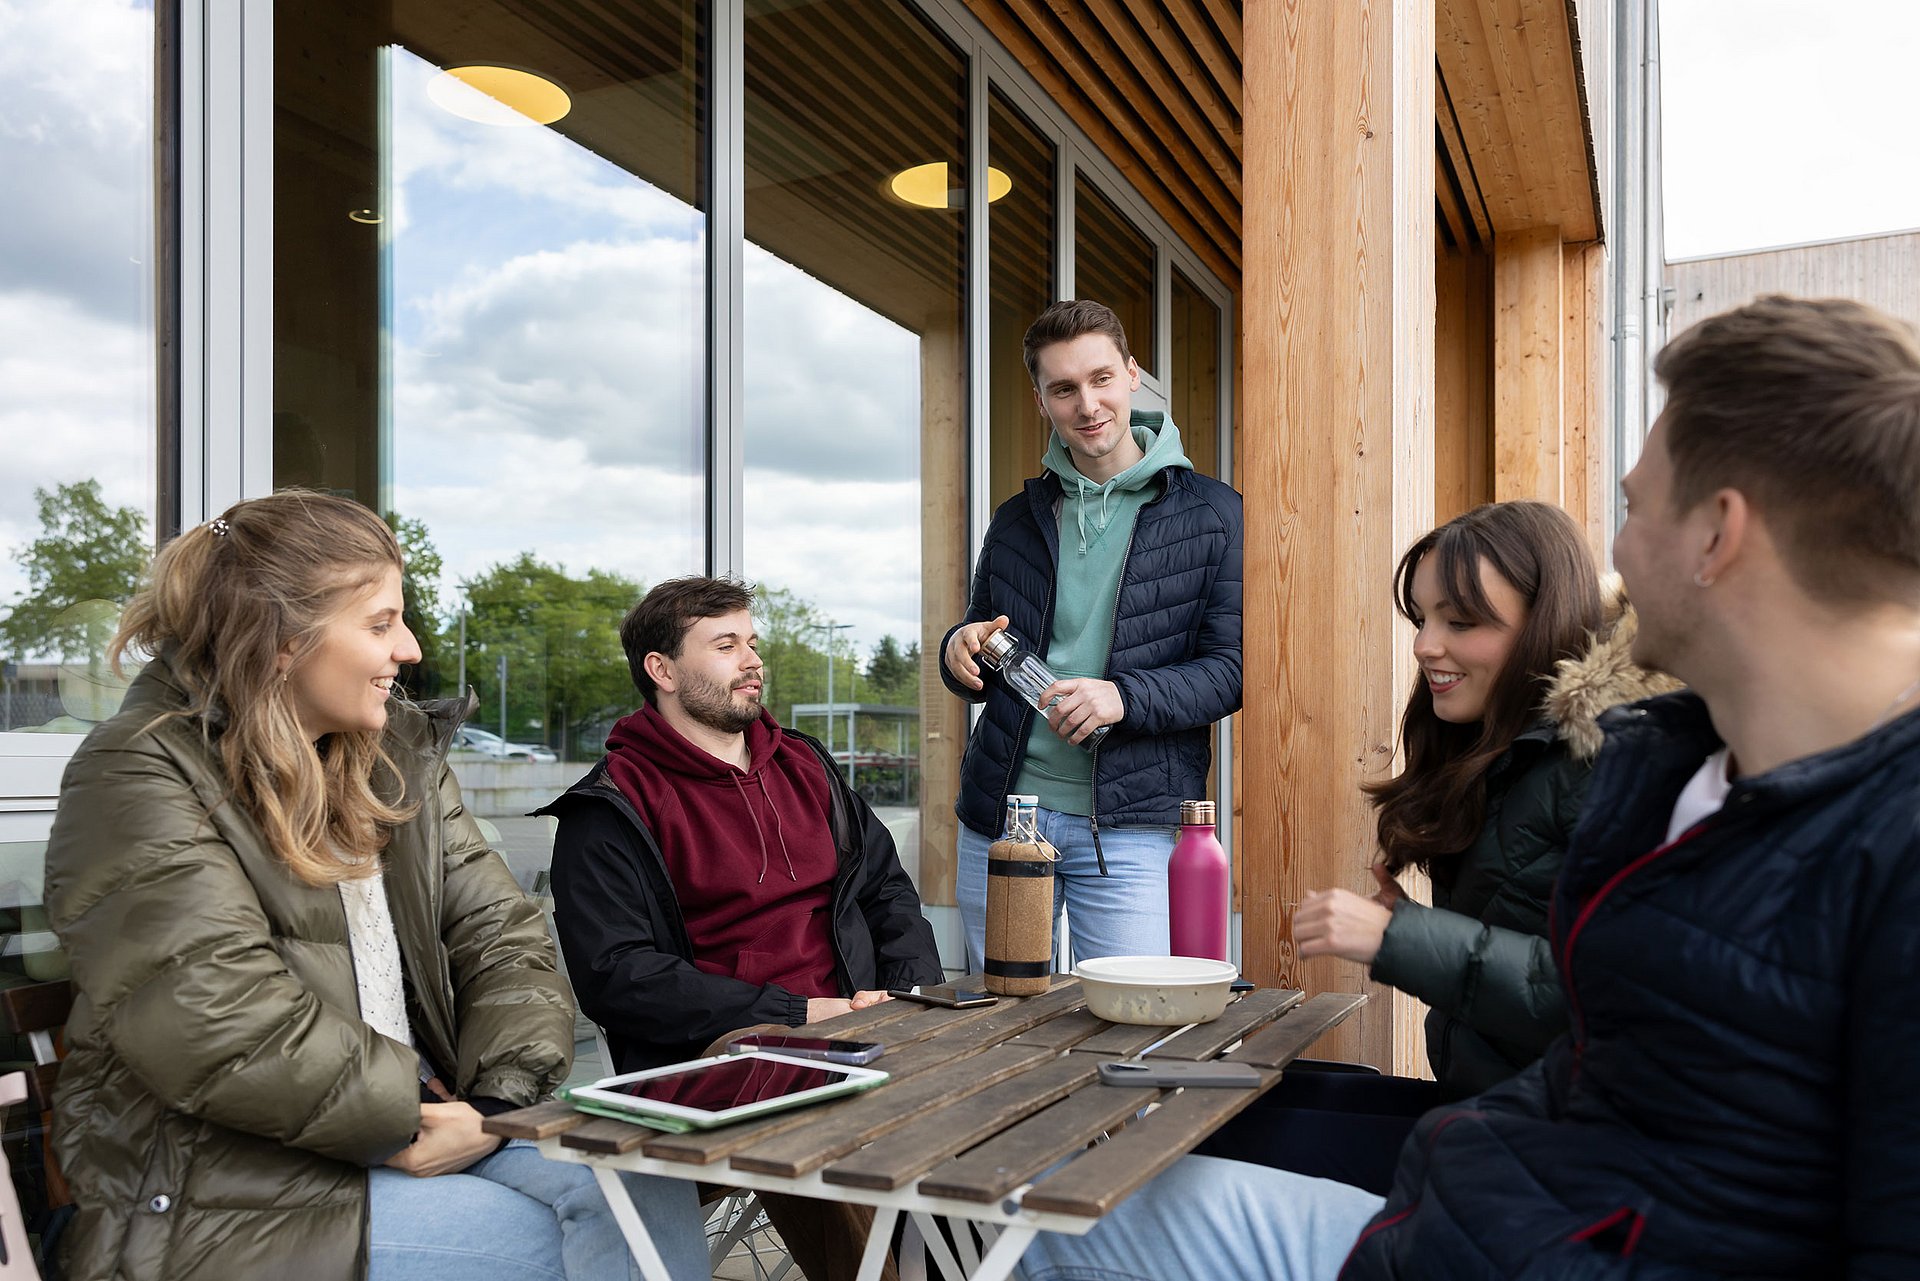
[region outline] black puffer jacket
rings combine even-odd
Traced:
[[[1389,1202],[1357,1244],[1343,1277],[1691,1278],[1700,1276],[1906,1278],[1920,1275],[1920,793],[1920,713],[1912,713],[1852,743],[1736,782],[1722,809],[1671,843],[1662,843],[1675,799],[1704,759],[1721,745],[1700,699],[1680,692],[1610,714],[1586,809],[1554,899],[1554,938],[1573,1023],[1540,1064],[1476,1099],[1428,1114],[1408,1145]]]
[[[1551,895],[1586,794],[1592,759],[1600,747],[1599,715],[1615,706],[1673,688],[1673,681],[1645,673],[1631,662],[1630,650],[1637,623],[1616,582],[1610,582],[1608,628],[1581,659],[1560,663],[1543,705],[1541,723],[1520,736],[1488,772],[1486,815],[1478,838],[1463,856],[1449,884],[1436,879],[1431,909],[1405,898],[1397,905],[1370,973],[1374,979],[1416,996],[1430,1007],[1426,1020],[1428,1057],[1436,1078],[1452,1097],[1466,1097],[1500,1083],[1537,1059],[1567,1027],[1566,1006],[1547,935]]]
[[[655,837],[609,775],[604,759],[563,795],[536,812],[559,817],[551,871],[557,932],[580,1008],[605,1029],[616,1070],[630,1071],[693,1058],[724,1033],[764,1022],[798,1026],[806,1021],[806,999],[774,984],[756,985],[697,969],[679,902]],[[829,822],[839,859],[832,890],[832,940],[842,994],[941,982],[942,973],[932,932],[890,834],[869,806],[853,792],[818,741],[791,729],[780,731],[810,747],[834,784]]]
[[[1179,801],[1202,797],[1211,760],[1210,726],[1240,708],[1243,510],[1240,495],[1229,486],[1181,467],[1162,471],[1163,492],[1138,512],[1120,579],[1107,677],[1117,685],[1125,706],[1125,718],[1110,730],[1094,761],[1093,804],[1100,824],[1177,824]],[[989,527],[975,573],[968,613],[960,625],[1008,616],[1012,632],[1044,653],[1052,633],[1061,486],[1051,474],[1027,481],[1024,492],[999,506]],[[1035,711],[991,675],[980,693],[959,684],[936,655],[942,678],[957,696],[987,705],[966,749],[956,810],[959,820],[980,833],[997,832],[1008,792],[1022,764]]]

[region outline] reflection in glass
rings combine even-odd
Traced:
[[[11,193],[0,250],[0,439],[6,441],[0,483],[0,730],[82,733],[117,707],[119,691],[103,672],[104,642],[151,556],[156,493],[154,12],[139,0],[15,0],[0,17],[0,170]]]
[[[1031,321],[1054,299],[1055,150],[1053,146],[996,91],[989,98],[989,165],[1009,173],[1012,187],[1007,197],[990,205],[988,250],[990,291],[989,354],[990,501],[994,506],[1019,492],[1024,479],[1038,474],[1048,435],[1023,359],[1022,338]]]
[[[1187,453],[1197,470],[1207,475],[1218,475],[1221,346],[1221,316],[1219,308],[1177,269],[1172,272],[1172,370],[1168,385],[1170,410],[1179,427]]]
[[[480,708],[471,722],[502,749],[463,748],[455,763],[479,785],[500,771],[534,772],[601,753],[608,726],[636,702],[617,637],[617,621],[647,583],[705,567],[705,293],[701,83],[706,6],[693,0],[624,7],[618,24],[582,27],[575,6],[453,0],[281,0],[276,7],[274,481],[344,492],[391,516],[409,554],[409,618],[426,654],[412,685],[423,696],[474,688]],[[471,81],[509,50],[523,88],[552,87],[494,113],[448,109],[446,67]],[[497,818],[510,846],[523,804],[503,793]]]
[[[936,679],[924,686],[920,659],[962,613],[965,576],[965,417],[962,300],[965,233],[964,60],[898,0],[796,5],[776,0],[748,0],[745,12],[745,569],[769,591],[760,623],[769,675],[765,701],[779,719],[831,740],[857,785],[875,800],[927,902],[952,903],[953,800],[965,715]],[[945,164],[950,208],[909,203],[890,190],[894,174],[929,164]]]
[[[1153,245],[1083,173],[1076,174],[1074,218],[1075,225],[1074,296],[1104,303],[1118,315],[1127,335],[1130,351],[1142,370],[1153,371],[1155,250]]]

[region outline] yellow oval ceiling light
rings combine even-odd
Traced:
[[[560,85],[535,73],[511,67],[487,64],[471,64],[446,68],[428,83],[428,95],[437,105],[455,115],[484,124],[508,127],[552,124],[567,115],[572,107],[570,97]]]
[[[945,162],[930,162],[905,169],[893,175],[887,182],[887,188],[897,199],[917,207],[936,209],[956,209],[961,207],[964,190],[953,185],[949,179],[949,165]],[[1011,178],[1002,171],[989,166],[987,178],[988,199],[990,203],[1004,197],[1012,188]]]

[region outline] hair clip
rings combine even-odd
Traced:
[[[224,518],[216,518],[210,522],[210,530],[214,536],[224,538],[230,533],[231,527],[228,521]]]

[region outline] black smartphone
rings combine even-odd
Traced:
[[[878,1043],[776,1034],[745,1034],[728,1043],[727,1050],[731,1054],[760,1050],[797,1057],[855,1066],[871,1063],[882,1055],[884,1047]]]
[[[1229,985],[1229,993],[1244,993],[1256,990],[1256,982],[1246,979],[1237,979]]]
[[[1215,1061],[1203,1062],[1122,1060],[1100,1062],[1096,1070],[1101,1084],[1121,1086],[1150,1086],[1172,1088],[1253,1088],[1260,1085],[1262,1079],[1258,1070],[1247,1064]]]
[[[944,1008],[972,1008],[996,1004],[998,997],[988,993],[955,988],[950,993],[939,991],[925,992],[897,989],[890,990],[888,994],[894,998]]]

